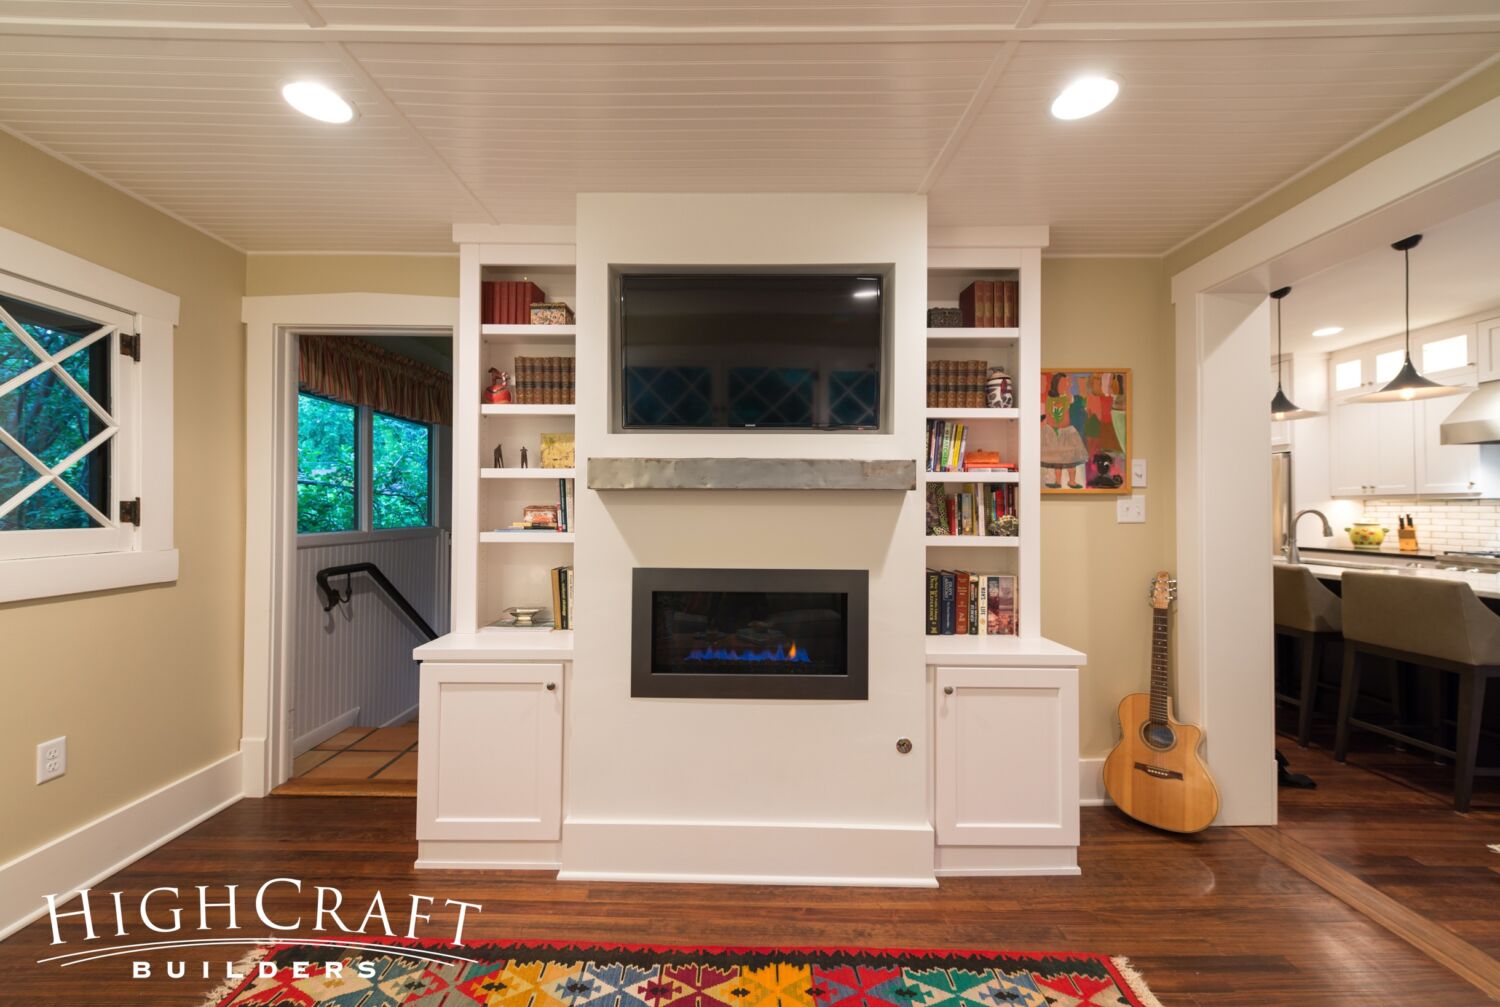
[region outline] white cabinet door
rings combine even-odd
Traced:
[[[427,662],[421,672],[418,769],[417,838],[421,840],[555,840],[560,838],[562,773],[563,665],[556,663],[479,664]]]
[[[1375,465],[1371,480],[1374,495],[1402,495],[1416,493],[1416,451],[1417,403],[1408,401],[1369,404],[1375,415]]]
[[[1459,396],[1424,400],[1419,403],[1419,492],[1423,494],[1446,495],[1480,495],[1480,445],[1442,445],[1441,440],[1441,424],[1462,400]]]
[[[1330,420],[1330,440],[1331,494],[1337,497],[1362,497],[1370,494],[1375,480],[1375,471],[1376,405],[1365,403],[1340,403],[1332,406]]]
[[[937,667],[935,809],[937,843],[947,846],[1074,846],[1078,845],[1079,795],[1077,668],[1033,668]]]

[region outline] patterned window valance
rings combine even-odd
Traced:
[[[332,336],[299,336],[299,382],[303,390],[354,405],[366,405],[381,412],[419,422],[452,425],[451,379],[447,373],[356,338]]]

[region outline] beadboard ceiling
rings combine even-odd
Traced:
[[[1054,254],[1161,254],[1492,59],[1500,52],[1500,4],[1493,0],[1001,0],[199,0],[0,0],[0,126],[245,251],[450,251],[453,222],[571,224],[577,191],[884,191],[929,193],[933,225],[1051,224]],[[345,128],[305,120],[280,100],[280,85],[305,76],[324,80],[356,103],[361,117]],[[1052,120],[1047,106],[1065,81],[1090,70],[1119,78],[1121,98],[1101,115],[1071,123]]]

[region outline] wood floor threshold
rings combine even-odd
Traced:
[[[416,785],[414,781],[344,780],[325,780],[291,779],[271,791],[271,796],[282,797],[363,797],[416,798]]]
[[[1413,911],[1327,859],[1304,844],[1273,827],[1240,826],[1234,830],[1261,850],[1340,900],[1376,924],[1414,947],[1481,991],[1492,1000],[1500,1002],[1500,962],[1480,950],[1439,924]]]

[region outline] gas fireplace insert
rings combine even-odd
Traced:
[[[868,571],[822,570],[638,568],[634,571],[632,609],[632,697],[662,697],[812,699],[868,699]]]

